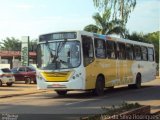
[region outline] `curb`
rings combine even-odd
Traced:
[[[26,93],[16,94],[4,95],[0,96],[0,98],[5,98],[17,96],[21,96],[33,94],[40,93],[47,92],[47,90],[44,90],[42,91],[30,92]]]

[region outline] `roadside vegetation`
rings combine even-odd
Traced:
[[[132,40],[141,42],[152,43],[155,47],[156,62],[157,63],[159,63],[159,43],[160,31],[155,31],[157,32],[154,32],[146,34],[134,32],[131,34],[127,34],[126,37],[127,39],[131,39]]]
[[[21,40],[17,39],[18,38],[10,37],[11,38],[8,37],[4,39],[3,39],[0,45],[1,50],[12,51],[21,51]],[[36,51],[37,39],[33,40],[32,39],[29,43],[29,51]]]
[[[81,120],[103,120],[103,116],[105,116],[105,118],[108,118],[115,115],[118,115],[124,112],[135,109],[136,108],[138,108],[142,106],[143,105],[141,105],[138,103],[130,103],[124,102],[118,106],[112,105],[113,106],[109,108],[103,107],[102,106],[102,111],[103,109],[104,113],[100,115],[97,115],[86,117],[81,118]]]

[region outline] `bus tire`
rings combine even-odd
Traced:
[[[67,94],[67,90],[56,90],[56,92],[59,96],[63,96]]]
[[[136,81],[135,88],[139,89],[140,87],[141,89],[141,85],[142,79],[141,78],[141,74],[139,74],[141,73],[137,74],[136,79]]]
[[[141,88],[141,74],[139,72],[136,77],[136,83],[134,84],[134,88],[138,89]]]
[[[137,89],[141,88],[141,74],[139,72],[136,77],[136,81],[135,84],[129,84],[128,87],[132,89]]]
[[[105,88],[104,78],[102,76],[98,76],[98,78],[97,78],[95,87],[94,91],[93,91],[96,96],[102,96],[104,93],[104,86]]]

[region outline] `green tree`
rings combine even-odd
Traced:
[[[5,40],[2,40],[3,45],[2,50],[5,50],[12,51],[10,50],[15,51],[20,51],[21,49],[21,42],[17,39],[13,37],[9,38],[8,36]]]
[[[111,13],[110,9],[106,9],[108,10],[104,11],[104,13],[102,13],[102,15],[99,13],[98,12],[93,15],[92,17],[94,20],[96,24],[95,25],[93,24],[88,25],[84,27],[85,32],[86,31],[93,32],[101,34],[110,34],[114,33],[118,34],[123,35],[124,31],[126,31],[122,28],[123,24],[122,21],[118,20],[114,20],[110,21],[109,22]]]
[[[160,31],[156,31],[158,32],[149,33],[144,35],[145,34],[141,33],[134,32],[131,34],[129,34],[125,37],[128,39],[141,42],[152,43],[155,47],[156,62],[159,63],[159,41]]]
[[[90,32],[97,33],[98,29],[98,27],[96,25],[92,24],[86,26],[85,25],[84,30]]]
[[[130,34],[128,33],[126,36],[126,38],[132,40],[142,42],[147,42],[148,43],[150,41],[146,41],[144,37],[144,34],[142,33],[132,32],[134,33]]]
[[[123,21],[124,25],[124,27],[127,22],[129,15],[134,9],[136,5],[136,0],[93,0],[94,4],[95,7],[99,9],[99,10],[103,12],[107,10],[109,8],[111,9],[113,14],[112,13],[112,18],[115,19],[119,19]]]
[[[2,40],[1,45],[1,50],[14,51],[21,51],[21,41],[20,40],[13,37],[9,38],[8,36],[5,40]],[[34,40],[31,40],[29,43],[29,51],[36,51],[37,41],[36,43],[37,39]]]
[[[144,36],[145,40],[151,43],[155,46],[155,52],[156,58],[156,62],[159,63],[159,41],[160,31],[156,31],[158,32],[149,33]]]

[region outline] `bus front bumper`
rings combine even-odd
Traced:
[[[71,80],[67,82],[53,82],[39,81],[38,79],[37,84],[37,88],[40,89],[46,89],[61,90],[84,90],[85,89],[82,79],[73,79],[75,80]]]

